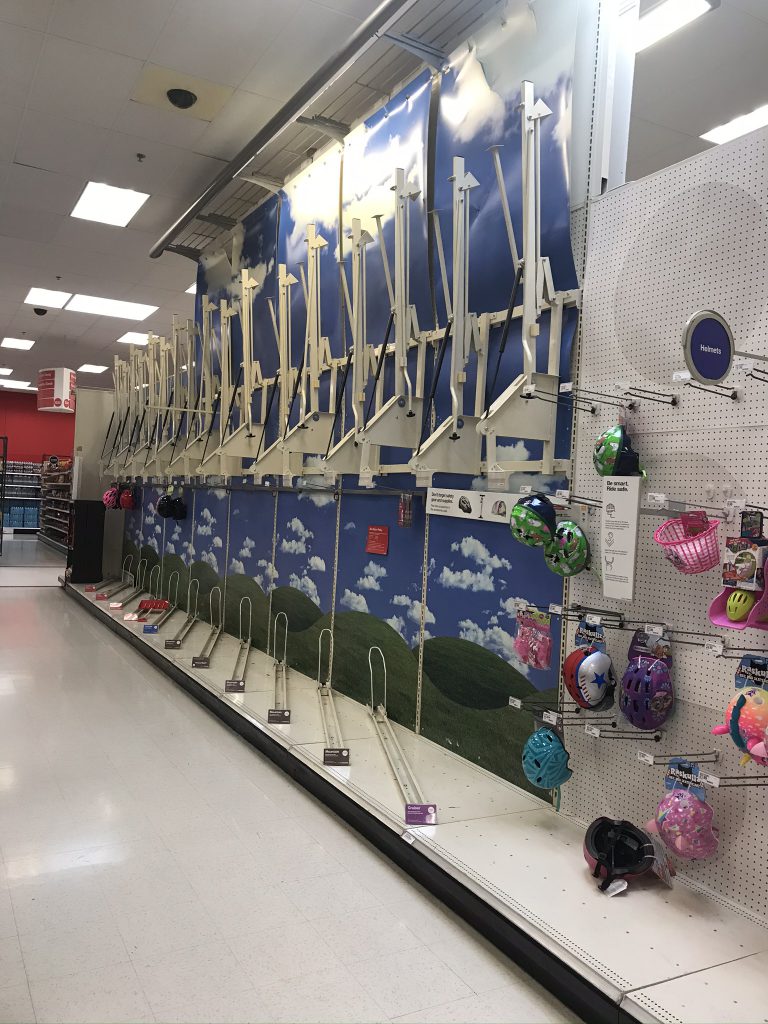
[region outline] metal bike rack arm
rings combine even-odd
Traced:
[[[392,771],[394,779],[402,794],[405,804],[424,804],[424,798],[414,773],[398,741],[386,712],[386,699],[387,683],[386,662],[382,651],[377,645],[369,649],[368,659],[370,675],[371,697],[371,715],[383,750]],[[384,676],[384,702],[377,705],[374,698],[374,675],[372,655],[377,651],[381,659]]]
[[[172,639],[166,640],[165,645],[166,649],[179,649],[187,636],[198,619],[199,585],[199,579],[195,578],[191,578],[188,585],[186,606],[187,608],[187,615],[184,622]],[[192,606],[191,597],[193,586],[195,595],[194,600],[194,608],[192,611]]]
[[[333,635],[330,629],[326,627],[320,633],[318,639],[318,668],[317,679],[318,687],[317,691],[325,742],[325,749],[324,762],[329,763],[328,751],[337,751],[338,755],[332,759],[334,764],[349,763],[349,752],[345,748],[340,725],[335,705],[331,683],[331,674],[333,658]],[[321,676],[323,643],[323,638],[327,633],[328,639],[328,671],[324,681]]]
[[[192,667],[203,668],[209,667],[211,656],[223,630],[222,601],[222,594],[221,587],[215,586],[209,591],[209,617],[211,625],[209,634],[199,655],[192,657]],[[213,593],[217,594],[217,616],[214,620],[213,607]]]

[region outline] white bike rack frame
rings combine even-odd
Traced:
[[[163,626],[178,609],[178,591],[180,576],[178,569],[169,574],[167,588],[167,599],[169,604],[168,608],[161,612],[154,624],[158,630]],[[171,587],[175,577],[174,597],[171,601]]]
[[[288,620],[286,612],[280,612],[275,616],[273,630],[274,662],[273,666],[274,674],[274,707],[268,710],[268,720],[269,724],[291,725],[291,713],[288,707],[287,678],[287,648]],[[277,658],[277,635],[278,623],[282,621],[284,630],[282,659]]]
[[[223,618],[222,595],[221,587],[213,586],[209,593],[209,609],[210,631],[199,654],[192,657],[192,668],[209,668],[213,651],[223,631]],[[217,616],[214,620],[213,607],[213,595],[217,593]]]
[[[136,574],[134,580],[135,585],[125,596],[118,601],[111,599],[109,605],[110,609],[121,609],[131,602],[137,597],[144,592],[144,585],[146,573],[147,562],[147,558],[143,558],[138,561]]]
[[[415,774],[406,757],[392,727],[386,711],[387,683],[386,662],[382,651],[377,645],[369,649],[368,659],[370,676],[371,698],[370,712],[377,734],[394,779],[401,792],[405,804],[421,804],[425,802]],[[374,680],[373,657],[374,651],[379,653],[383,670],[383,701],[377,705],[374,696]]]
[[[335,704],[331,679],[333,660],[333,633],[327,626],[320,633],[318,639],[318,654],[317,691],[325,744],[323,755],[324,765],[349,765],[350,753],[344,742]],[[323,679],[322,672],[323,639],[327,634],[328,640],[327,673]]]
[[[190,578],[188,585],[186,606],[187,608],[187,614],[184,621],[174,637],[165,641],[165,649],[179,649],[191,630],[198,620],[199,588],[199,579],[195,578]],[[194,607],[192,604],[191,595],[194,586]]]
[[[131,571],[131,567],[133,563],[133,555],[127,555],[123,560],[121,568],[121,575],[119,581],[115,581],[109,586],[102,590],[97,590],[97,596],[96,600],[110,600],[118,594],[134,585],[134,576]]]
[[[239,646],[231,676],[225,683],[225,692],[243,692],[245,688],[247,669],[252,640],[252,601],[248,595],[242,597],[239,603]],[[247,635],[243,630],[243,606],[247,602],[248,612],[248,624]]]

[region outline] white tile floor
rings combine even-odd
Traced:
[[[0,1021],[324,1022],[371,1021],[559,1022],[577,1019],[301,789],[58,590],[45,588],[0,589]]]
[[[0,587],[33,586],[58,586],[58,576],[63,573],[66,562],[65,556],[37,539],[35,535],[6,533],[3,538],[3,549],[0,558]]]

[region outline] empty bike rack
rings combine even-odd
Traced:
[[[374,646],[369,649],[368,657],[371,691],[371,714],[376,731],[395,780],[402,794],[405,805],[405,819],[408,824],[425,824],[434,822],[414,820],[411,812],[413,808],[427,807],[421,790],[415,775],[396,736],[386,712],[387,686],[387,673],[384,655],[379,646]],[[374,698],[374,680],[373,657],[374,652],[378,652],[382,664],[383,674],[383,702],[377,705]]]
[[[179,570],[175,570],[168,576],[167,593],[166,598],[168,605],[159,615],[155,622],[150,624],[145,624],[143,631],[145,633],[157,633],[159,630],[178,609]],[[175,581],[173,601],[171,599],[171,588]]]
[[[150,572],[149,579],[148,592],[151,598],[160,597],[159,592],[161,567],[159,562],[157,565],[153,566]],[[146,607],[147,599],[140,596],[139,600],[134,608],[128,614],[124,615],[124,620],[129,621],[135,621],[139,620],[142,610],[148,612],[152,610]]]
[[[179,649],[194,625],[198,620],[199,581],[196,577],[189,580],[187,595],[187,615],[183,623],[174,637],[165,641],[165,649]],[[191,593],[194,585],[194,607],[191,601]]]
[[[210,658],[223,630],[222,592],[220,586],[214,586],[209,593],[209,618],[211,625],[210,631],[200,654],[192,657],[192,668],[208,668],[210,664]],[[214,621],[213,608],[213,594],[217,593],[217,619]]]
[[[239,604],[239,637],[240,643],[231,677],[225,681],[225,692],[244,692],[248,662],[248,656],[250,652],[252,637],[252,602],[250,596],[243,596]],[[248,611],[247,634],[243,632],[243,605],[247,602]]]
[[[287,646],[288,620],[286,612],[280,612],[275,616],[273,630],[274,662],[275,685],[274,690],[274,706],[268,710],[268,723],[273,724],[289,725],[291,721],[291,713],[288,707],[287,684]],[[284,636],[282,660],[277,657],[277,634],[278,624],[283,621]]]
[[[318,639],[318,651],[317,692],[325,742],[323,754],[323,763],[327,765],[348,765],[350,760],[350,750],[345,746],[335,705],[331,681],[331,675],[333,659],[333,634],[329,628],[324,628],[320,633]],[[323,638],[328,635],[327,671],[324,680],[322,674]]]
[[[96,600],[110,600],[116,595],[127,589],[134,584],[134,577],[130,570],[133,562],[133,555],[128,555],[123,560],[121,572],[121,577],[119,581],[112,581],[112,585],[105,589],[97,589]]]
[[[139,559],[135,580],[135,587],[131,590],[118,601],[110,600],[109,605],[110,609],[118,609],[122,608],[144,592],[144,586],[146,574],[147,562],[147,558]]]

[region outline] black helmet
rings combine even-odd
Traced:
[[[652,868],[655,858],[653,845],[648,835],[627,821],[598,817],[589,827],[585,835],[583,853],[594,877],[604,879],[599,887],[604,892],[615,878],[622,878],[628,881],[643,874]]]

